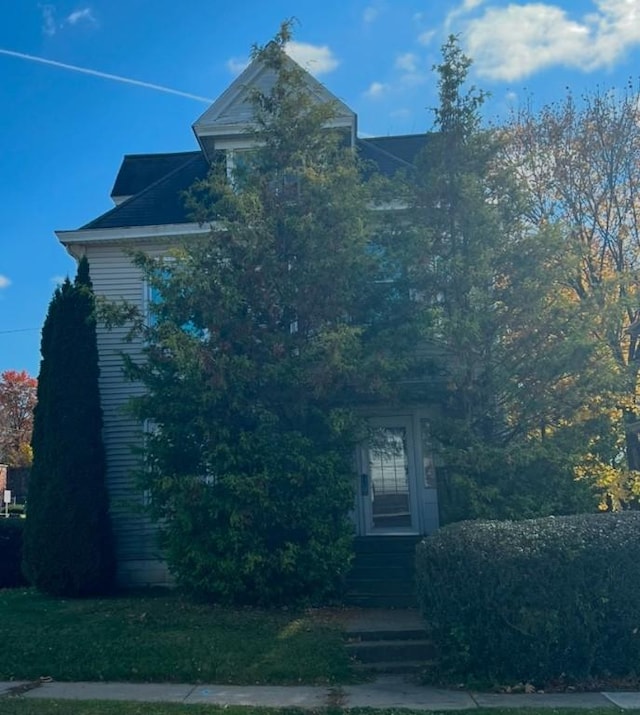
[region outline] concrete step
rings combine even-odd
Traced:
[[[399,563],[396,561],[392,564],[380,563],[371,559],[369,560],[359,557],[349,573],[349,579],[355,580],[364,579],[373,579],[375,580],[383,578],[394,579],[408,579],[413,580],[415,570],[413,560],[409,563]],[[371,554],[363,555],[364,556],[374,557],[376,555]]]
[[[393,594],[414,595],[415,591],[415,587],[412,579],[384,579],[347,579],[347,593],[354,594],[369,594],[384,595]]]
[[[417,544],[422,537],[417,536],[373,536],[369,537],[357,537],[354,541],[354,550],[356,557],[360,554],[368,553],[385,554],[392,554],[409,553],[413,555]]]
[[[417,605],[415,596],[412,594],[401,593],[380,595],[375,593],[362,593],[348,592],[343,601],[350,606],[366,608],[384,608],[413,609]]]
[[[349,643],[367,641],[382,641],[386,642],[391,641],[418,641],[426,639],[426,631],[420,627],[415,629],[381,630],[350,630],[345,633],[345,637]]]
[[[399,640],[397,641],[363,641],[355,643],[348,643],[346,647],[350,656],[362,663],[421,661],[431,660],[435,654],[432,642],[428,640]]]
[[[387,662],[363,663],[355,663],[353,666],[354,671],[365,674],[375,675],[386,674],[413,674],[421,671],[430,664],[423,661],[391,661]]]
[[[368,607],[383,607],[410,608],[416,606],[415,591],[415,548],[421,537],[417,536],[376,536],[355,538],[354,547],[355,553],[351,571],[347,578],[345,604],[350,605]]]

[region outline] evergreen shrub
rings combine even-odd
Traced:
[[[349,567],[352,550],[352,527],[346,513],[352,499],[352,480],[349,461],[328,448],[324,455],[311,441],[294,432],[280,433],[262,426],[254,432],[240,435],[233,456],[235,469],[226,471],[213,481],[184,477],[172,487],[169,497],[175,514],[171,527],[162,529],[162,541],[167,559],[178,585],[198,598],[219,603],[242,605],[278,606],[304,602],[317,604],[332,600],[339,593]]]
[[[22,541],[24,522],[22,519],[14,518],[0,518],[0,588],[11,588],[21,586],[26,583],[21,571],[22,545]]]
[[[115,564],[105,476],[106,466],[102,434],[102,415],[100,403],[98,357],[93,295],[88,262],[84,257],[79,264],[77,276],[73,284],[67,279],[54,293],[42,331],[41,360],[32,442],[34,458],[28,489],[28,517],[24,534],[23,570],[30,583],[40,591],[49,595],[79,597],[100,595],[110,591],[114,582]]]
[[[441,667],[445,673],[504,682],[522,681],[544,683],[554,679],[573,680],[634,674],[640,662],[640,513],[632,512],[549,517],[515,522],[465,522],[443,528],[419,544],[417,551],[417,586],[419,602],[439,654]]]

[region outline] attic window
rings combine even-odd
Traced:
[[[251,167],[251,159],[255,149],[246,147],[248,148],[226,149],[226,170],[228,181],[236,190],[242,187],[249,171]]]
[[[252,169],[252,161],[255,156],[255,148],[226,149],[226,170],[228,181],[236,191],[242,189]],[[281,171],[275,174],[269,183],[269,188],[274,195],[286,202],[294,202],[299,199],[300,187],[300,178],[295,172]]]

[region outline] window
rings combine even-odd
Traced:
[[[163,297],[159,288],[148,281],[145,281],[144,288],[144,308],[145,320],[147,327],[152,328],[156,326],[158,322],[157,307],[162,305],[164,301]],[[210,332],[205,328],[200,328],[191,320],[187,320],[181,325],[181,329],[186,333],[198,338],[204,342],[209,338]],[[169,276],[168,268],[164,267],[167,263],[171,263],[175,260],[170,257],[165,257],[159,260],[157,275],[159,279],[164,278]]]

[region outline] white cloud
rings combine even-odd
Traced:
[[[73,26],[83,22],[88,23],[93,25],[97,25],[97,21],[92,12],[91,8],[88,7],[75,11],[69,14],[65,20],[65,23]]]
[[[406,72],[412,73],[416,72],[418,64],[418,57],[413,53],[408,52],[398,56],[395,61],[395,67]]]
[[[613,64],[631,46],[640,44],[640,0],[593,0],[594,11],[576,20],[570,18],[565,10],[557,5],[538,2],[486,9],[482,16],[468,21],[465,31],[465,49],[472,58],[479,74],[492,79],[511,81],[521,79],[543,69],[558,65],[590,71]]]
[[[226,66],[230,73],[235,76],[240,74],[249,65],[249,60],[235,57],[232,57],[225,62]]]
[[[313,75],[318,75],[325,74],[332,71],[338,67],[339,61],[334,55],[331,49],[325,45],[319,46],[300,42],[292,41],[286,44],[285,50],[290,57]],[[227,68],[232,75],[238,75],[249,65],[250,60],[244,58],[232,57],[227,60],[225,64]]]
[[[55,8],[51,3],[37,6],[40,8],[42,16],[42,33],[50,37],[54,36],[57,31],[57,26],[55,18]]]
[[[97,21],[90,7],[86,7],[73,11],[59,23],[56,18],[56,7],[52,4],[42,4],[38,6],[41,12],[42,18],[42,33],[51,37],[66,26],[75,26],[83,23],[97,26]]]
[[[331,72],[338,67],[339,61],[334,55],[331,49],[325,45],[314,45],[307,43],[292,41],[286,44],[286,51],[292,59],[313,75],[317,76]]]
[[[366,97],[375,99],[380,97],[385,94],[388,89],[388,85],[383,83],[374,81],[364,93]]]
[[[420,58],[415,53],[407,52],[396,57],[394,65],[395,69],[400,70],[402,73],[399,79],[400,84],[406,87],[414,87],[423,84],[428,78],[428,74],[420,71]]]
[[[10,284],[11,286],[11,280],[7,277],[1,274],[0,275],[0,289],[2,289],[7,288]]]
[[[366,7],[363,13],[362,19],[365,24],[370,24],[376,20],[380,13],[380,11],[378,7],[372,5],[367,7]]]
[[[462,4],[450,11],[447,16],[445,22],[445,28],[448,32],[451,25],[456,19],[469,13],[481,5],[486,0],[463,0]]]
[[[421,33],[418,37],[418,42],[423,45],[429,45],[435,36],[436,34],[436,30],[429,30]]]

